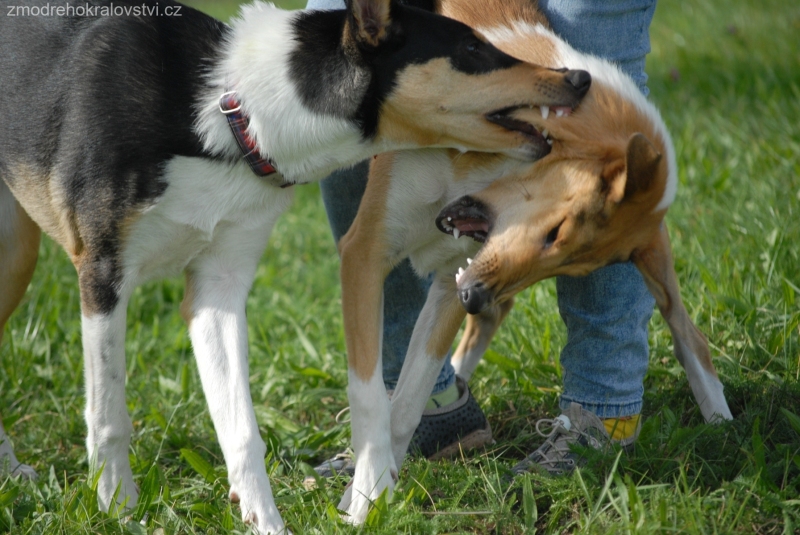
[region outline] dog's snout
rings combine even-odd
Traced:
[[[565,78],[568,83],[577,90],[580,95],[584,96],[591,86],[591,76],[587,71],[581,70],[570,70],[565,73]]]
[[[476,314],[482,311],[486,306],[489,300],[489,292],[485,285],[481,282],[476,282],[471,284],[467,287],[459,290],[459,298],[462,305],[469,314]]]

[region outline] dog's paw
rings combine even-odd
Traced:
[[[242,519],[244,523],[260,535],[291,535],[291,531],[286,527],[272,499],[266,503],[256,504],[249,501],[247,497],[233,491],[231,496],[237,498],[241,509]]]
[[[104,511],[118,510],[123,511],[129,511],[137,505],[139,490],[133,479],[131,468],[126,456],[124,459],[117,462],[108,459],[102,466],[97,488],[99,507]]]
[[[387,461],[382,463],[357,462],[355,475],[350,486],[346,490],[339,505],[339,509],[346,512],[343,520],[355,525],[362,525],[366,520],[370,507],[374,502],[385,490],[388,494],[386,498],[390,498],[398,478],[397,470],[393,461]]]

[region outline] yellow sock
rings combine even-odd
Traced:
[[[426,410],[436,409],[436,408],[451,404],[455,402],[459,399],[459,392],[455,381],[449,388],[444,391],[430,397],[426,405]]]
[[[604,426],[610,437],[614,440],[623,440],[633,436],[639,423],[640,414],[617,418],[604,419],[603,422]]]

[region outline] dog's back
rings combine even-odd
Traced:
[[[152,174],[166,155],[199,155],[202,147],[192,125],[191,105],[208,61],[214,58],[214,45],[223,37],[224,25],[196,11],[180,6],[180,16],[139,17],[127,16],[85,16],[38,16],[0,17],[0,86],[14,98],[0,100],[0,116],[4,117],[0,135],[0,172],[12,187],[22,177],[19,168],[26,167],[36,175],[50,174],[57,169],[59,178],[70,191],[68,198],[79,203],[83,193],[99,185],[86,183],[113,177],[116,202],[137,202],[153,194]],[[110,2],[90,2],[80,5],[87,9],[107,7]],[[113,2],[117,8],[134,7],[134,2]],[[119,176],[123,170],[137,174],[133,180]],[[30,7],[45,8],[46,2],[34,2]],[[14,7],[3,1],[4,12]],[[160,2],[162,9],[173,2]]]

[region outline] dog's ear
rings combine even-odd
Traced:
[[[662,156],[651,142],[642,133],[636,133],[629,138],[626,154],[627,177],[625,187],[625,198],[629,198],[639,192],[647,191],[653,185]]]
[[[350,0],[347,5],[350,12],[350,28],[351,36],[360,44],[376,48],[387,36],[389,27],[391,23],[391,0]]]
[[[642,133],[635,133],[629,138],[624,159],[620,156],[605,165],[602,176],[608,187],[608,193],[607,202],[617,204],[624,200],[634,197],[637,193],[647,191],[652,185],[657,176],[658,168],[662,160],[662,156],[651,142]]]

